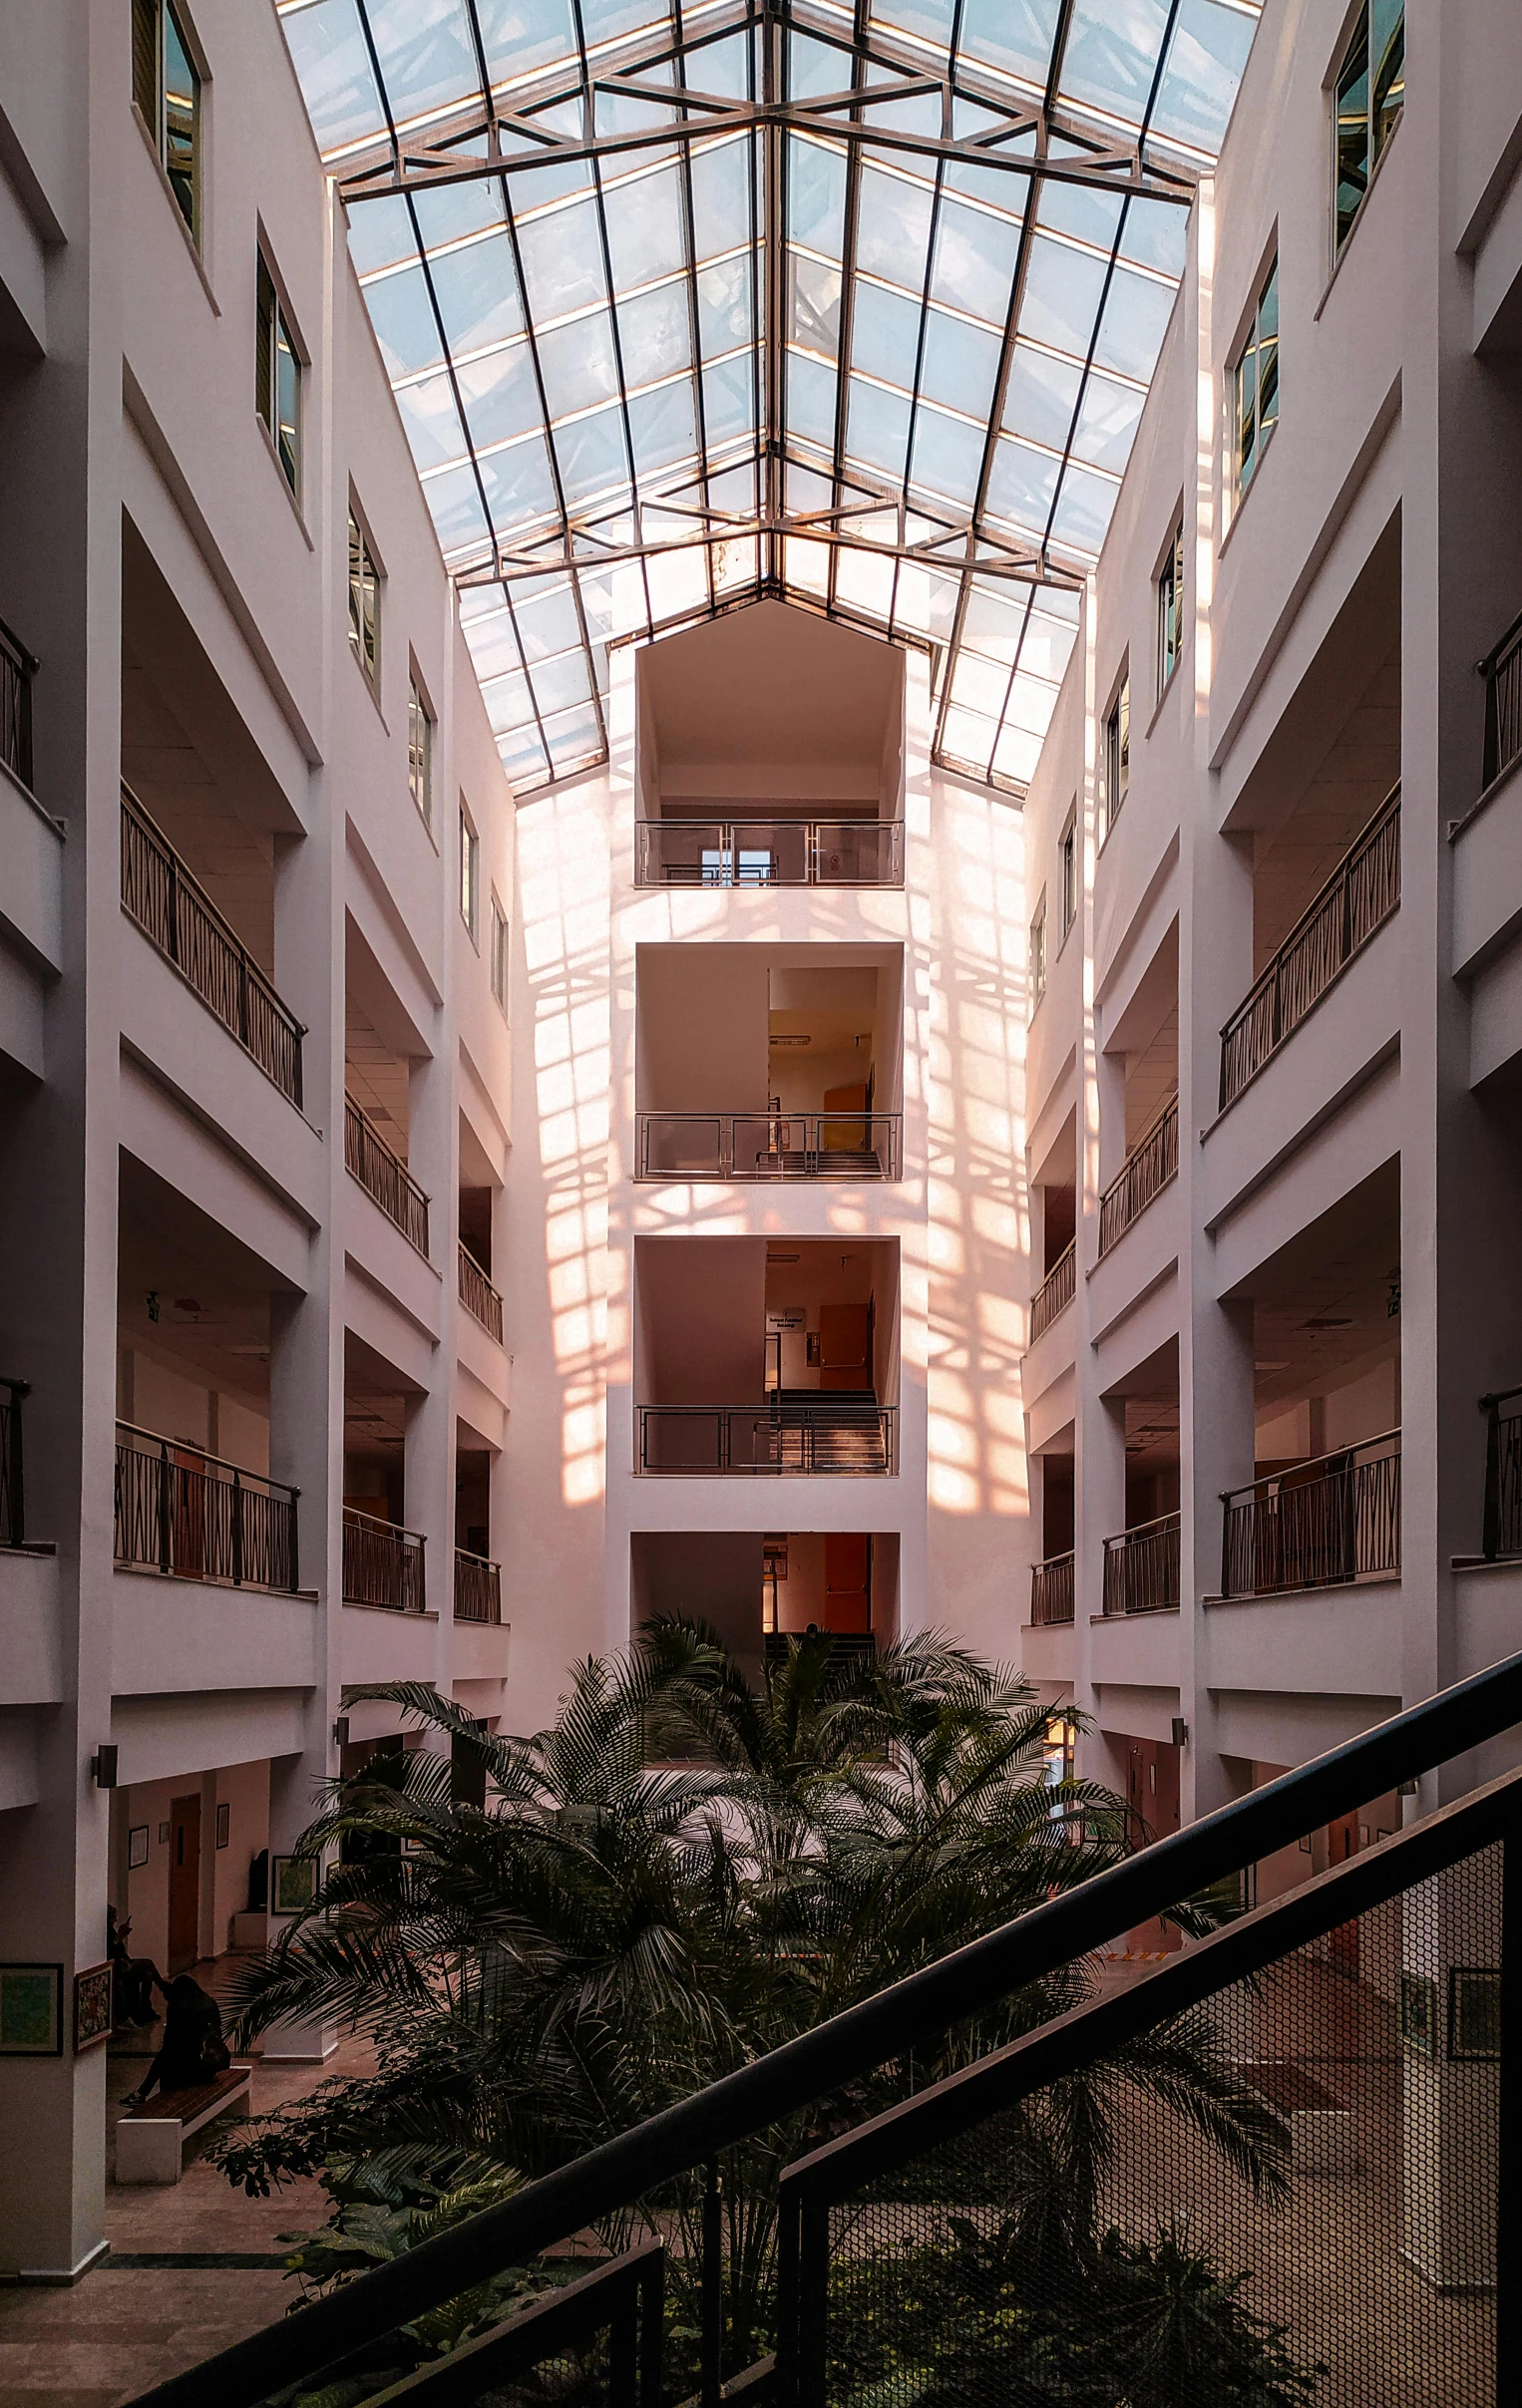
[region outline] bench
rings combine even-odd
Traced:
[[[1351,2174],[1360,2170],[1361,2162],[1351,2114],[1333,2093],[1301,2063],[1289,2060],[1248,2063],[1241,2068],[1247,2079],[1282,2117],[1290,2135],[1293,2168],[1300,2173]]]
[[[236,2064],[198,2087],[161,2093],[146,2106],[126,2111],[119,2120],[116,2136],[116,2182],[120,2185],[177,2185],[182,2176],[184,2142],[236,2102],[248,2100],[252,2068],[246,2064]]]

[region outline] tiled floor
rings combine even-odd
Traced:
[[[0,2288],[0,2408],[112,2408],[285,2312],[294,2284],[278,2267],[221,2262],[207,2267],[119,2265],[107,2260],[71,2287]],[[325,2220],[325,2196],[312,2180],[292,2184],[269,2201],[249,2200],[199,2157],[200,2139],[190,2142],[186,2170],[178,2188],[119,2188],[108,2178],[104,2224],[114,2256],[213,2255],[221,2260],[279,2256],[281,2236],[313,2230]],[[371,2060],[367,2045],[347,2040],[325,2064],[269,2066],[255,2057],[250,2109],[257,2115],[305,2093],[333,2074],[362,2071]],[[108,2065],[108,2172],[112,2165],[117,2102],[142,2079],[157,2033],[131,2040],[131,2054],[113,2049]],[[204,1986],[220,1991],[237,1959],[220,1959],[194,1968]]]

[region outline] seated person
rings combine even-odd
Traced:
[[[113,1969],[114,2022],[118,2027],[127,2023],[146,2025],[157,2019],[152,1997],[155,1988],[167,1996],[167,1986],[152,1959],[134,1957],[127,1944],[132,1926],[130,1917],[119,1925],[116,1906],[107,1904],[108,1957]]]
[[[230,2054],[222,2035],[220,2011],[215,2000],[187,1973],[177,1976],[168,1987],[163,2044],[138,2089],[123,2099],[124,2108],[139,2108],[145,2105],[156,2084],[164,2094],[200,2087],[230,2065]]]

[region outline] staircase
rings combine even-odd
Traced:
[[[789,1179],[881,1180],[887,1175],[880,1152],[873,1147],[851,1148],[828,1147],[812,1151],[785,1149],[771,1152],[760,1158],[771,1175]]]
[[[823,1473],[880,1474],[890,1471],[888,1422],[871,1390],[800,1390],[779,1389],[771,1397],[778,1460],[782,1467]]]

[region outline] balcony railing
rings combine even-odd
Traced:
[[[350,1174],[425,1258],[429,1255],[429,1199],[409,1174],[406,1166],[378,1135],[354,1099],[345,1095],[345,1165]]]
[[[425,1542],[423,1536],[346,1506],[343,1510],[342,1545],[342,1592],[344,1602],[418,1614],[425,1610]]]
[[[1522,1555],[1522,1387],[1485,1396],[1480,1402],[1487,1416],[1487,1446],[1482,1545],[1483,1556],[1492,1559]]]
[[[636,823],[635,876],[637,885],[717,887],[792,885],[902,886],[904,877],[903,823],[870,820],[812,821],[764,818],[720,822],[657,820]]]
[[[697,1476],[713,1474],[886,1475],[894,1470],[896,1408],[879,1406],[869,1396],[860,1402],[832,1400],[804,1404],[788,1401],[756,1406],[686,1407],[643,1406],[638,1409],[637,1468],[640,1473]]]
[[[500,1625],[502,1620],[500,1563],[456,1548],[455,1551],[454,1620],[479,1624]]]
[[[150,940],[177,969],[274,1085],[299,1109],[302,1101],[301,1044],[305,1032],[199,882],[131,792],[122,787],[121,887],[123,905]]]
[[[460,1302],[500,1346],[504,1340],[503,1298],[462,1241],[458,1248],[458,1290]],[[422,1250],[426,1251],[426,1203],[425,1199],[425,1242]]]
[[[1398,787],[1380,808],[1308,908],[1243,1003],[1221,1031],[1220,1109],[1225,1110],[1312,1010],[1346,965],[1397,906],[1400,895],[1399,795]]]
[[[0,1377],[0,1547],[19,1548],[25,1545],[23,1438],[22,1402],[31,1391],[28,1382]]]
[[[1136,1614],[1179,1607],[1181,1590],[1180,1573],[1181,1524],[1179,1512],[1174,1512],[1105,1540],[1102,1606],[1105,1616]]]
[[[893,1180],[901,1176],[901,1115],[847,1112],[830,1113],[756,1114],[640,1113],[637,1117],[637,1178],[644,1180],[689,1179],[723,1181]]]
[[[1398,1574],[1400,1567],[1400,1432],[1396,1430],[1356,1446],[1301,1464],[1224,1496],[1222,1595],[1232,1597],[1272,1594],[1287,1590],[1348,1584],[1362,1578]]]
[[[1482,792],[1508,771],[1522,755],[1522,616],[1515,620],[1494,650],[1478,665],[1486,687],[1485,727]]]
[[[1178,1172],[1178,1097],[1171,1097],[1144,1137],[1127,1157],[1120,1174],[1100,1198],[1099,1252],[1102,1256]]]
[[[298,1587],[297,1491],[176,1440],[120,1422],[117,1426],[114,1515],[114,1555],[119,1568],[150,1568],[184,1579],[285,1591]]]
[[[1040,1337],[1073,1298],[1075,1291],[1075,1240],[1070,1242],[1046,1276],[1032,1301],[1030,1331],[1032,1343]]]
[[[30,793],[33,785],[31,686],[37,663],[5,626],[0,623],[0,762]]]
[[[1071,1624],[1074,1619],[1074,1553],[1068,1551],[1031,1566],[1031,1624],[1038,1627]]]

